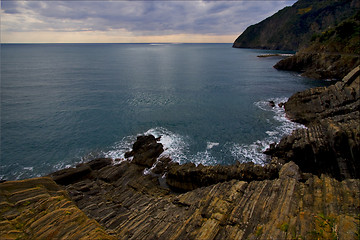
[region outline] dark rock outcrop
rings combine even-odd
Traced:
[[[267,151],[268,154],[289,161],[294,161],[303,171],[318,174],[326,173],[338,179],[353,178],[360,178],[360,73],[360,67],[358,66],[341,81],[329,87],[310,89],[293,95],[285,105],[286,115],[294,121],[305,124],[308,128],[295,130],[293,134],[282,139],[279,144]]]
[[[56,183],[64,185],[76,182],[90,176],[92,171],[89,165],[81,165],[75,168],[69,168],[65,169],[55,172],[50,175],[52,178]]]
[[[196,188],[209,186],[218,183],[228,181],[235,179],[249,182],[252,181],[270,179],[274,179],[278,177],[279,167],[275,164],[268,164],[264,166],[254,164],[251,161],[250,163],[238,164],[227,166],[223,166],[219,165],[215,166],[204,166],[200,165],[196,167],[193,163],[189,163],[181,165],[177,164],[171,165],[167,173],[166,180],[167,184],[173,189],[180,191],[188,191],[196,189]]]
[[[164,151],[163,148],[162,144],[156,142],[160,140],[161,139],[156,139],[153,135],[149,135],[147,136],[138,136],[136,141],[133,145],[133,149],[131,152],[127,152],[125,155],[126,158],[133,157],[133,162],[139,165],[141,165],[147,167],[151,167],[156,161],[160,154]]]
[[[297,53],[293,56],[284,59],[278,62],[274,67],[279,70],[283,70],[300,72],[302,76],[317,79],[334,79],[338,80],[341,79],[355,67],[360,64],[360,55],[343,53],[339,52],[338,53],[318,52],[308,50],[304,50]]]

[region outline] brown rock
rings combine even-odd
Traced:
[[[297,181],[301,179],[301,172],[299,168],[294,162],[290,161],[291,162],[286,163],[281,169],[279,173],[279,178],[281,179],[292,178],[297,180]]]
[[[8,181],[0,184],[0,197],[1,201],[0,206],[1,218],[0,223],[0,239],[105,239],[116,239],[107,234],[103,228],[95,221],[87,217],[69,198],[68,194],[64,191],[53,181],[49,178],[44,177],[18,181]]]
[[[110,158],[98,158],[100,159],[95,159],[87,163],[92,170],[98,170],[104,167],[112,164],[112,159]]]

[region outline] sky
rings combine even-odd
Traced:
[[[167,43],[232,43],[247,27],[260,21],[270,16],[286,6],[291,6],[296,0],[235,0],[229,1],[225,0],[211,1],[207,0],[165,1],[153,1],[113,0],[103,1],[69,0],[65,1],[43,0],[30,0],[26,1],[10,0],[1,0],[1,43]]]

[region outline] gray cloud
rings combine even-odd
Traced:
[[[248,25],[253,24],[269,16],[282,8],[295,2],[291,1],[22,1],[2,1],[1,5],[4,15],[2,19],[5,29],[2,31],[84,31],[88,30],[95,31],[109,31],[119,29],[124,29],[136,35],[161,35],[182,33],[199,34],[214,34],[218,35],[237,34],[243,31]],[[9,15],[18,16],[18,20],[9,20]]]

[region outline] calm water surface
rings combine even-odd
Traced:
[[[284,134],[288,134],[297,127],[302,127],[288,121],[279,107],[273,109],[268,106],[268,101],[273,100],[277,103],[285,101],[295,92],[325,83],[301,77],[294,73],[278,71],[272,67],[280,58],[258,58],[257,55],[275,51],[235,49],[229,44],[42,44],[1,44],[1,156],[0,177],[7,179],[19,179],[38,176],[100,156],[123,158],[124,152],[128,150],[138,134],[151,133],[160,137],[166,149],[163,155],[170,155],[174,161],[182,163],[189,161],[206,165],[217,164],[231,164],[237,161],[251,161],[262,163],[267,160],[261,152],[271,143],[279,140]]]

